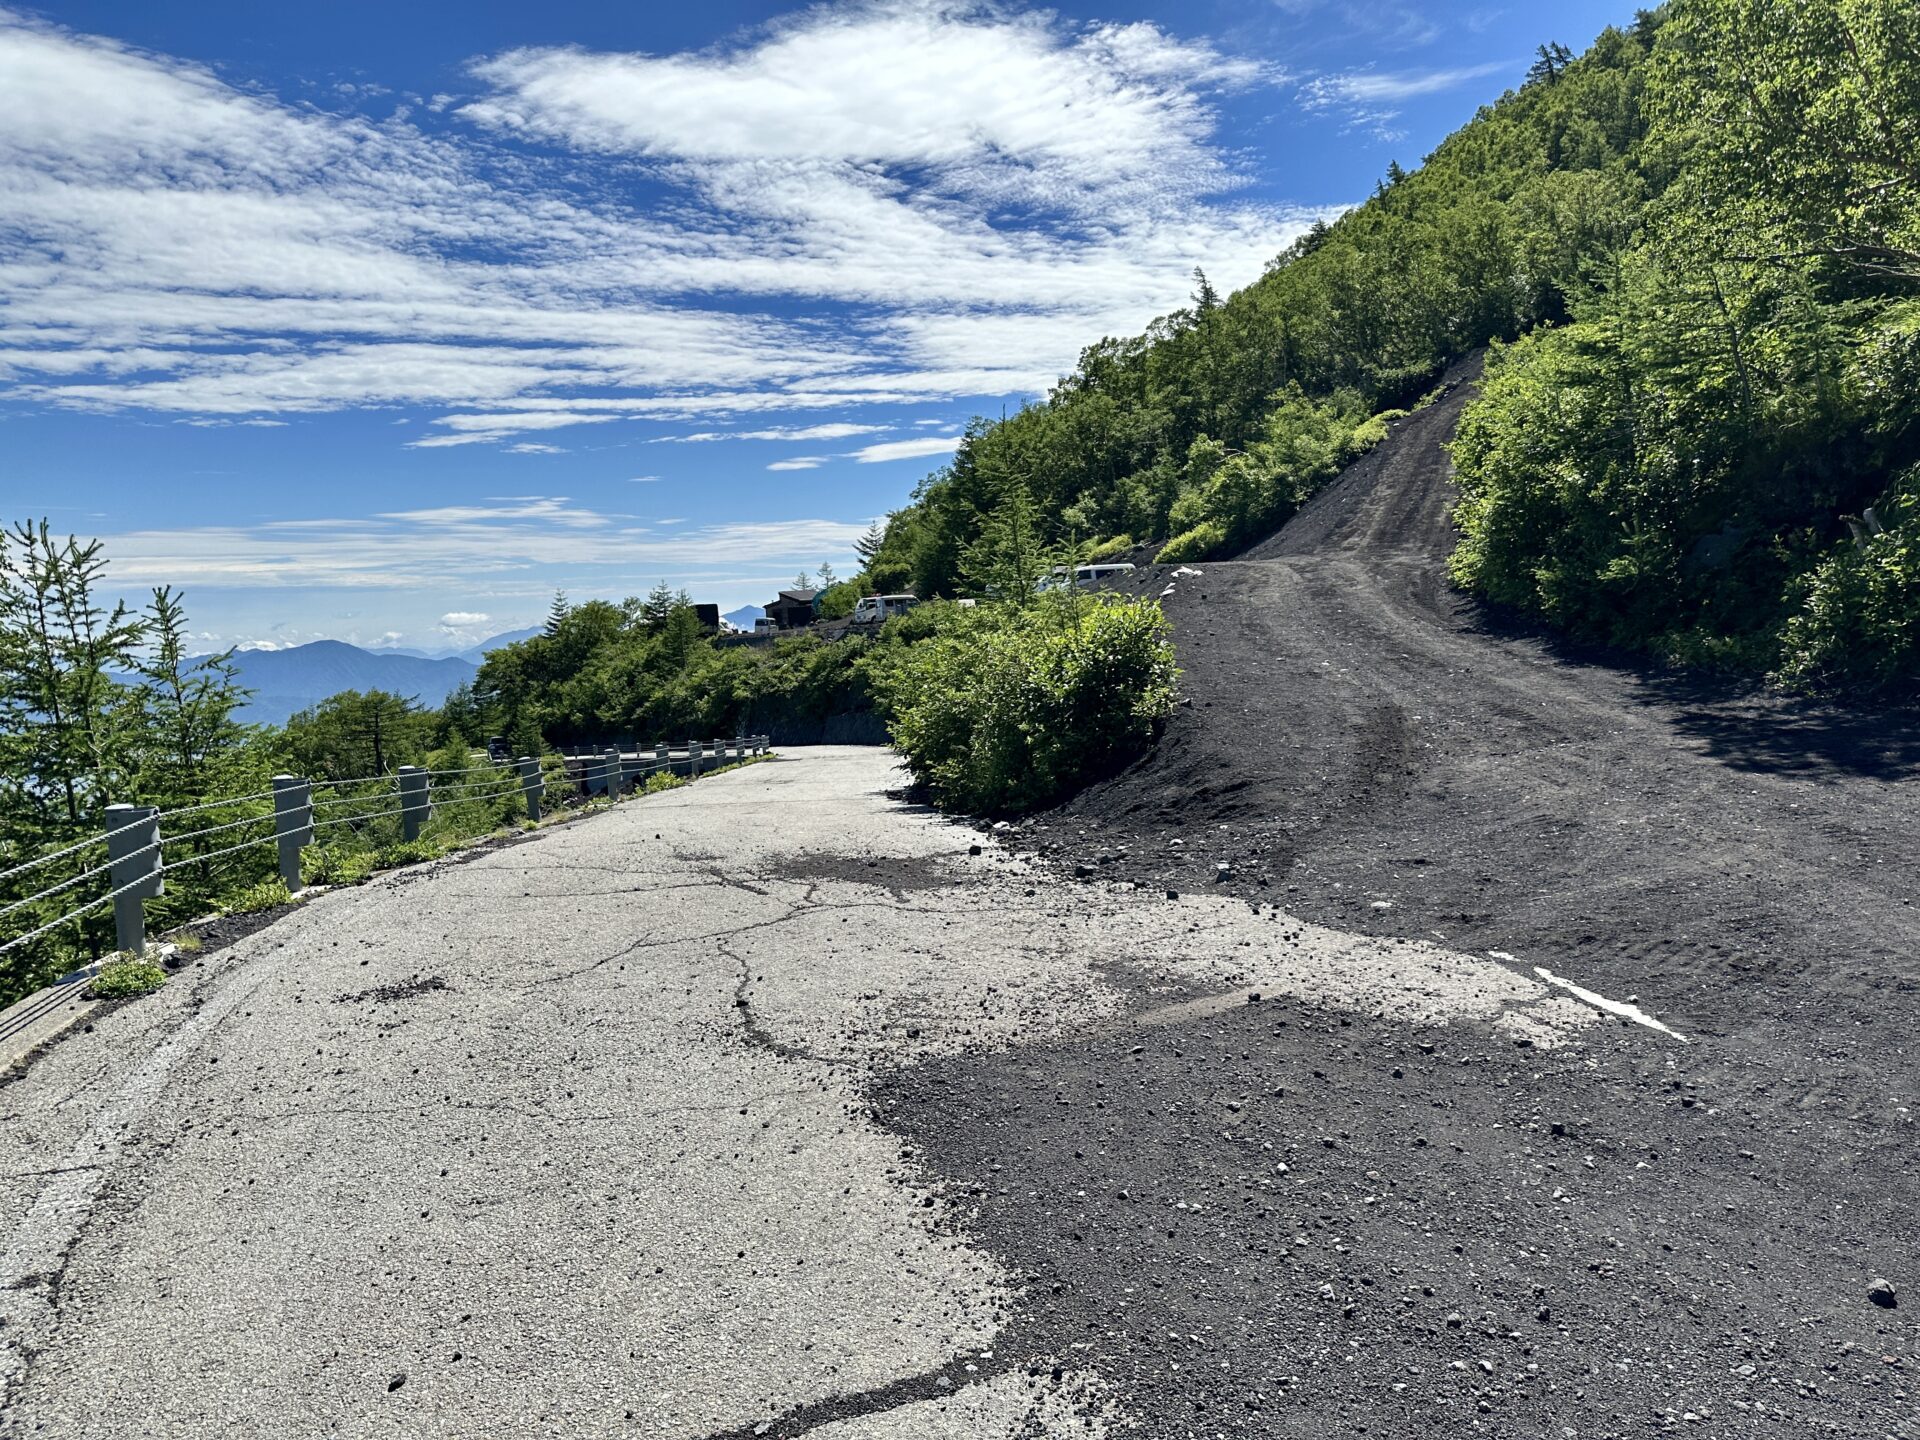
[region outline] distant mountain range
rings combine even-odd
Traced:
[[[486,652],[541,633],[537,628],[505,633],[458,652],[433,657],[401,650],[370,651],[344,642],[325,640],[279,650],[241,650],[232,657],[241,684],[254,693],[236,716],[245,723],[282,724],[293,714],[342,691],[377,689],[416,699],[422,706],[439,706],[455,688],[472,681]]]
[[[752,631],[756,621],[765,615],[764,607],[756,605],[745,605],[733,611],[724,613],[721,618],[742,630]]]

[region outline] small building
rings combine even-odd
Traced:
[[[812,589],[789,589],[781,591],[776,599],[765,607],[766,615],[776,629],[797,629],[811,625],[816,617],[819,591]]]

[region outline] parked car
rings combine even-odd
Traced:
[[[1080,565],[1074,568],[1074,585],[1080,589],[1090,589],[1102,581],[1134,572],[1136,568],[1132,563],[1118,562]]]
[[[904,614],[920,602],[913,594],[868,595],[857,600],[851,619],[854,625],[877,625],[895,616]]]

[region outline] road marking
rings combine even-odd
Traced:
[[[1687,1038],[1633,1004],[1614,1001],[1554,974],[1543,966],[1533,966],[1534,972],[1548,983],[1561,987],[1585,1002],[1607,1012],[1663,1033],[1683,1044],[1690,1043]],[[1488,952],[1497,955],[1503,952]]]

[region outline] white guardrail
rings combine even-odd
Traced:
[[[404,841],[417,840],[437,802],[506,797],[517,787],[526,800],[528,819],[540,820],[547,785],[538,758],[524,757],[437,771],[402,765],[391,775],[319,782],[289,775],[273,776],[271,790],[218,799],[164,811],[148,805],[107,805],[103,833],[0,870],[3,882],[104,845],[105,859],[35,893],[0,906],[0,919],[49,898],[78,890],[89,882],[106,887],[56,919],[0,942],[1,955],[111,903],[114,907],[117,949],[138,954],[145,950],[144,901],[163,895],[166,874],[268,844],[277,846],[280,877],[291,892],[301,888],[301,851],[322,831],[398,816]],[[566,757],[569,778],[587,794],[617,799],[653,773],[679,771],[691,775],[766,753],[771,740],[765,735],[690,742],[678,747],[660,741],[651,753],[611,747]],[[162,824],[206,812],[265,806],[258,814],[163,836]],[[225,836],[214,848],[178,856],[180,845]],[[373,792],[343,793],[349,786],[380,785]],[[177,858],[167,860],[165,847],[174,846]]]

